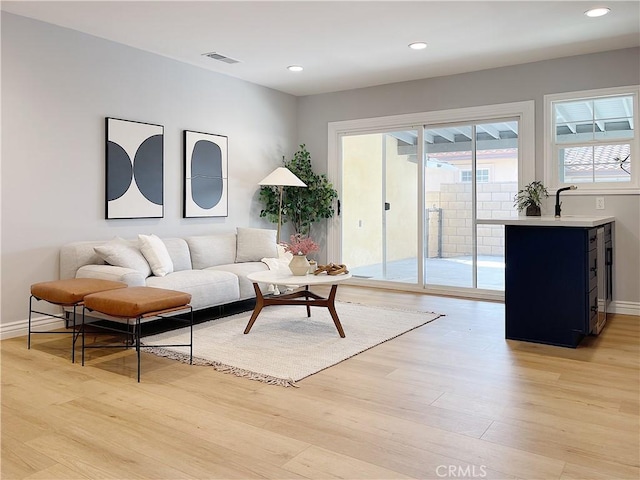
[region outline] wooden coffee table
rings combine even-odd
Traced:
[[[256,305],[243,334],[249,333],[259,314],[264,307],[272,305],[305,305],[307,310],[307,317],[311,316],[310,307],[315,306],[327,307],[329,311],[340,336],[345,337],[344,332],[335,308],[335,298],[338,284],[353,277],[350,273],[332,276],[326,274],[298,276],[270,270],[248,274],[247,278],[253,282],[256,295]],[[300,285],[304,288],[288,294],[264,297],[258,283],[281,285]],[[311,285],[331,285],[331,289],[327,298],[322,297],[308,290]]]

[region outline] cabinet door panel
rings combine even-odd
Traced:
[[[591,250],[596,249],[597,245],[597,228],[593,228],[593,229],[588,230],[588,250]]]
[[[589,294],[588,303],[589,307],[588,314],[588,321],[584,333],[587,334],[591,333],[594,329],[597,323],[598,319],[598,289],[594,287]]]
[[[589,251],[588,260],[588,264],[589,291],[597,287],[597,281],[599,272],[598,271],[598,260],[597,249]]]

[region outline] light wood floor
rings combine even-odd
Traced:
[[[29,351],[24,337],[1,341],[2,357],[2,479],[61,479],[264,478],[431,479],[446,478],[593,479],[639,479],[639,405],[640,317],[614,315],[600,337],[589,337],[577,350],[504,340],[504,308],[503,304],[341,286],[339,297],[344,300],[443,313],[447,316],[301,381],[299,389],[271,386],[143,353],[142,384],[135,383],[135,355],[94,350],[90,366],[69,363],[68,338],[39,335]]]

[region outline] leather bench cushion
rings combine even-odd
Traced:
[[[179,291],[148,287],[130,287],[125,289],[100,292],[86,296],[84,300],[85,306],[90,309],[98,312],[116,317],[127,318],[135,318],[142,315],[188,305],[191,300],[191,294]]]
[[[101,279],[81,278],[73,278],[46,282],[36,283],[31,286],[31,294],[36,298],[60,305],[72,305],[82,301],[87,295],[99,292],[120,289],[127,287],[126,283]]]
[[[171,289],[186,292],[192,294],[192,301],[191,305],[194,310],[237,301],[240,297],[239,292],[239,285],[238,278],[233,274],[229,272],[204,270],[190,270],[186,271],[174,272],[163,277],[157,277],[151,276],[146,279],[147,286],[160,288]]]

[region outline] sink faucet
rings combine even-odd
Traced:
[[[560,193],[563,191],[569,190],[573,190],[577,189],[577,185],[572,185],[570,186],[558,189],[556,193],[555,214],[555,218],[560,218],[561,216],[561,210]]]

